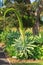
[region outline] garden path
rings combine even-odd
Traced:
[[[2,46],[0,44],[0,65],[10,65],[9,61],[7,59],[3,50]]]

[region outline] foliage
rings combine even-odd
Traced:
[[[43,59],[43,44],[40,49],[41,53],[41,59]]]
[[[6,47],[4,49],[5,53],[7,50],[8,55],[11,57],[16,55],[15,48],[10,45],[6,45]]]
[[[8,0],[5,1],[6,7],[7,8],[1,8],[0,11],[0,17],[1,15],[0,20],[1,18],[0,23],[0,29],[1,31],[3,27],[4,32],[3,30],[3,32],[0,31],[1,34],[0,35],[0,41],[4,42],[6,46],[5,49],[4,47],[5,52],[6,50],[9,55],[9,56],[13,57],[11,56],[15,56],[20,59],[43,59],[43,33],[40,33],[39,36],[35,35],[35,37],[32,33],[28,32],[25,33],[25,31],[23,27],[23,26],[27,27],[27,24],[29,26],[33,26],[35,22],[35,18],[34,13],[38,5],[38,4],[39,3],[35,2],[31,4],[29,3],[30,4],[25,4],[22,0],[18,0],[20,1],[16,0],[17,1],[19,1],[12,4],[10,1],[10,0],[7,1]],[[17,32],[14,31],[10,31],[12,30],[8,27],[13,27],[14,23],[14,22],[18,24],[16,25],[19,25],[19,31],[15,31]],[[6,4],[6,1],[8,2],[10,3]]]
[[[4,15],[4,12],[10,8],[14,8],[14,9],[17,9],[18,11],[20,11],[20,15],[22,18],[23,21],[22,22],[23,22],[24,27],[30,27],[33,26],[33,19],[35,18],[33,16],[30,15],[30,11],[31,11],[31,4],[25,4],[22,2],[22,3],[18,3],[16,2],[14,4],[8,4],[8,5],[7,4],[5,8],[1,8],[1,10],[0,10],[2,13],[0,14],[2,16]],[[6,27],[6,25],[12,27],[15,26],[15,25],[18,26],[18,21],[16,16],[13,16],[14,15],[14,11],[9,11],[9,12],[7,12],[7,14],[6,14],[6,22],[5,22],[6,24],[5,24],[5,27]],[[5,21],[3,20],[3,22]],[[4,19],[4,18],[1,18]],[[16,20],[15,20],[16,17]],[[26,22],[26,21],[28,21]],[[14,24],[16,24],[14,25]],[[11,16],[12,15],[12,16]],[[11,25],[12,24],[12,25]]]
[[[15,39],[19,38],[20,34],[16,31],[17,32],[11,32],[7,35],[6,40],[6,44],[10,45],[14,43]]]
[[[14,0],[19,3],[23,2],[23,0]]]
[[[4,41],[5,43],[6,37],[7,36],[9,32],[8,28],[7,30],[2,32],[1,35],[1,39],[3,43]]]
[[[23,45],[23,43],[21,39],[20,38],[16,40],[15,41],[13,46],[15,49],[17,58],[24,59],[32,59],[32,56],[34,59],[34,56],[32,52],[33,50],[34,52],[34,48],[37,46],[32,44],[30,44],[26,39],[25,41],[25,45]],[[18,44],[18,45],[17,46],[17,44]],[[35,57],[35,59],[36,59],[36,58]]]
[[[19,32],[15,31],[15,32],[10,30],[6,30],[2,32],[1,37],[1,41],[5,43],[7,44],[5,45],[9,45],[13,44],[14,40],[18,38],[19,38],[20,35]]]
[[[15,9],[13,8],[9,8],[11,9],[7,9],[4,14],[4,19],[5,19],[7,12],[12,11],[15,13],[18,19],[19,26],[20,30],[19,28],[20,31],[21,37],[24,45],[24,42],[25,35],[24,31],[25,33],[23,26],[22,19],[20,15],[19,11],[18,11]]]
[[[21,40],[21,38],[17,39],[15,39],[15,41],[13,45],[13,46],[15,49],[17,58],[24,59],[41,59],[41,52],[40,48],[42,48],[40,46],[41,44],[39,41],[40,39],[40,37],[36,36],[37,37],[33,37],[30,33],[30,36],[27,37],[26,35],[25,40],[24,46],[23,43]],[[40,44],[38,44],[39,42],[40,43]],[[17,46],[17,44],[18,44],[18,45]],[[36,52],[37,52],[37,53],[36,54]],[[43,52],[42,51],[42,53],[43,53]]]
[[[43,45],[43,32],[39,33],[39,36],[35,35],[35,36],[31,33],[27,32],[26,35],[28,39],[28,43],[30,41],[32,43],[36,45],[40,45],[38,46]]]
[[[43,54],[43,51],[41,50],[42,49],[42,47],[40,47],[41,44],[38,44],[41,43],[39,42],[39,43],[37,41],[38,41],[38,38],[40,40],[40,38],[38,36],[34,37],[32,36],[32,33],[29,33],[29,32],[25,33],[25,41],[23,45],[23,41],[22,41],[20,33],[16,31],[15,33],[14,31],[10,31],[8,32],[7,30],[6,32],[3,33],[2,37],[5,43],[6,43],[6,47],[4,48],[6,52],[7,50],[8,54],[9,54],[9,56],[13,57],[12,56],[16,56],[17,58],[20,58],[20,59],[39,59],[43,57],[41,56]],[[36,40],[37,40],[37,41]],[[37,42],[37,43],[36,42]],[[11,51],[11,52],[10,52]],[[37,52],[37,53],[36,53]]]

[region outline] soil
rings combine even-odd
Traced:
[[[38,63],[43,62],[43,60],[22,60],[11,58],[9,58],[10,62],[13,63]]]

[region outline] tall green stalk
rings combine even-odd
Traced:
[[[19,26],[20,28],[21,38],[23,42],[23,46],[25,43],[24,44],[25,38],[25,34],[23,26],[22,19],[20,15],[19,11],[15,10],[17,9],[11,8],[9,9],[7,9],[4,14],[4,21],[6,17],[6,15],[9,11],[13,11],[16,15],[18,19]]]

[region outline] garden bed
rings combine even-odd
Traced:
[[[43,60],[38,60],[28,59],[24,59],[20,60],[22,59],[18,59],[10,57],[9,57],[8,53],[5,53],[6,57],[10,62],[12,65],[21,65],[19,64],[24,65],[43,65]]]
[[[23,60],[11,58],[7,58],[9,59],[11,63],[38,63],[43,62],[43,60],[31,60],[33,59],[29,60]]]
[[[19,65],[20,62],[22,64],[20,65],[28,65],[29,62],[29,65],[32,65],[30,64],[35,65],[43,65],[43,60],[39,60],[27,59],[17,59],[13,57],[11,57],[8,55],[9,54],[5,52],[6,59],[7,58],[10,62],[12,64]],[[25,64],[23,64],[23,63],[24,63]]]

